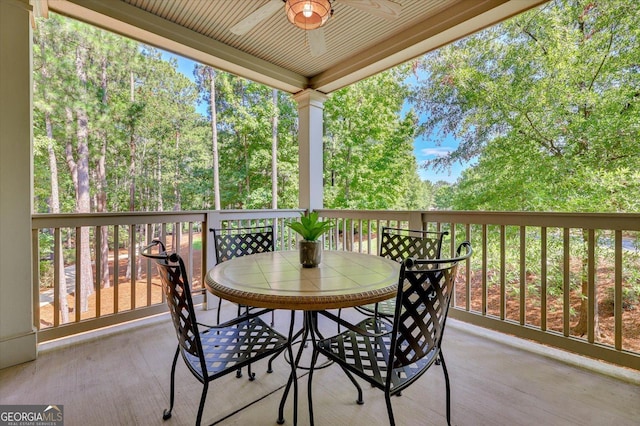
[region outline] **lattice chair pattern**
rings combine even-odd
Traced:
[[[141,254],[148,258],[155,259],[178,341],[178,345],[173,360],[171,371],[170,406],[163,414],[163,419],[167,421],[171,416],[174,404],[175,373],[178,356],[182,354],[182,358],[189,370],[203,386],[196,422],[200,426],[209,382],[251,364],[266,357],[277,355],[290,346],[287,338],[270,327],[259,318],[265,311],[247,313],[232,320],[216,326],[209,326],[197,322],[190,286],[182,258],[176,253],[167,253],[163,244],[158,240],[154,240],[151,244],[143,249]],[[156,245],[159,249],[158,253],[150,253]]]
[[[383,227],[381,231],[381,239],[379,256],[400,262],[408,258],[427,259],[438,259],[441,255],[442,244],[444,237],[449,233],[446,231],[442,232],[415,230],[410,230],[395,228]],[[395,299],[389,299],[375,304],[370,304],[358,307],[356,308],[361,312],[367,314],[380,315],[386,317],[393,316],[395,311]]]
[[[217,264],[237,257],[266,252],[273,252],[275,248],[274,241],[274,234],[272,226],[258,226],[254,227],[244,227],[224,229],[209,228],[213,234]],[[220,322],[220,313],[222,300],[219,299],[218,306],[217,321]],[[271,325],[274,326],[274,313],[272,312]]]
[[[376,317],[369,317],[354,326],[327,311],[319,313],[346,327],[347,331],[332,337],[315,341],[309,377],[309,395],[310,413],[312,413],[311,396],[313,370],[319,354],[323,354],[342,368],[358,390],[357,403],[363,404],[361,387],[351,374],[358,376],[384,392],[390,424],[395,424],[390,397],[399,393],[413,383],[437,361],[442,365],[446,389],[446,421],[450,425],[450,382],[441,346],[447,316],[459,262],[468,259],[472,253],[471,245],[465,241],[458,248],[458,257],[451,259],[407,259],[403,261],[399,276],[396,309],[391,324]]]

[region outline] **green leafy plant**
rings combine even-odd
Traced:
[[[321,235],[330,230],[334,226],[328,219],[323,221],[318,219],[318,212],[312,212],[309,214],[302,214],[300,220],[295,222],[287,223],[287,226],[302,236],[303,239],[307,241],[317,241]]]

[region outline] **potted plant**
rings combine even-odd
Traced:
[[[333,224],[327,220],[318,220],[318,212],[312,212],[308,214],[302,214],[300,220],[295,222],[287,223],[287,226],[299,234],[304,239],[299,242],[300,262],[304,268],[317,267],[321,261],[322,247],[322,243],[319,239],[322,235],[333,227]]]

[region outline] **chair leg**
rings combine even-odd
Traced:
[[[385,400],[386,402],[390,426],[395,426],[395,424],[393,412],[391,402],[390,393],[387,391],[385,391]]]
[[[446,394],[446,410],[447,424],[450,425],[451,423],[451,416],[450,412],[451,408],[450,393],[450,383],[448,373],[442,352],[442,350],[440,350],[439,358],[442,366],[445,378]]]
[[[268,363],[267,373],[269,373],[269,374],[273,372],[272,364],[276,357],[277,358],[280,354],[282,352],[278,352],[269,358]]]
[[[359,406],[364,404],[362,388],[361,387],[350,372],[345,368],[341,366],[342,369],[346,375],[351,381],[353,383],[357,390],[358,396],[356,402]]]
[[[179,353],[179,346],[178,346],[175,353],[172,365],[171,374],[170,397],[170,408],[164,410],[163,415],[163,420],[168,420],[172,415],[172,411],[174,404],[174,398],[175,392],[174,394],[175,384],[175,371],[178,357]]]
[[[201,424],[202,416],[206,398],[207,394],[208,386],[209,382],[205,380],[199,406],[196,422],[196,426],[200,426]]]
[[[248,376],[249,381],[254,381],[255,379],[255,374],[256,373],[252,372],[251,364],[250,364],[247,366]],[[237,371],[240,372],[240,370]]]
[[[249,380],[252,381],[256,378],[254,374],[252,378],[251,369],[251,365],[249,364],[248,368]],[[240,378],[243,376],[242,371],[239,367],[236,372],[236,378]],[[237,305],[237,314],[238,318],[241,314],[242,305],[241,307],[241,305]],[[247,314],[248,312],[248,306],[247,308]]]

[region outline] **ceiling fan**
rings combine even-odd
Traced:
[[[284,6],[285,11],[290,22],[302,29],[307,30],[308,39],[311,56],[320,56],[327,51],[323,28],[321,28],[328,19],[333,14],[332,3],[338,2],[388,20],[395,20],[400,16],[401,5],[393,1],[387,0],[272,0],[260,7],[233,26],[230,31],[237,35],[244,35],[260,23],[274,14]]]

